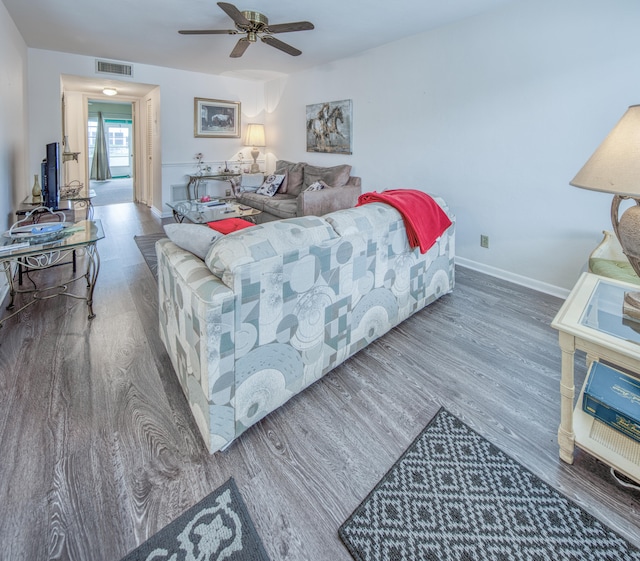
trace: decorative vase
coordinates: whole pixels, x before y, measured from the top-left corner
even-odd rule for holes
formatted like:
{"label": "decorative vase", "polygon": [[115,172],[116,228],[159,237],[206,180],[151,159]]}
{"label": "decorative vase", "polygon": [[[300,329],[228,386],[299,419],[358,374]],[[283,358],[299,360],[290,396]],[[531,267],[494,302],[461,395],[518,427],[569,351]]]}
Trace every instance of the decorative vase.
{"label": "decorative vase", "polygon": [[39,176],[36,174],[34,174],[34,182],[32,190],[32,198],[37,199],[41,198],[42,193],[41,191],[41,187],[39,181]]}

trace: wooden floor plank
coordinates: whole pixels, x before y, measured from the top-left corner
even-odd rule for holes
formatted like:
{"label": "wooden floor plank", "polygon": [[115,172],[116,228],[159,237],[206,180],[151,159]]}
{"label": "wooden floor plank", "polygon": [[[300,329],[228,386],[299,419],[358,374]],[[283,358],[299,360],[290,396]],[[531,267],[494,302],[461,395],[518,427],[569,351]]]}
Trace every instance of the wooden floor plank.
{"label": "wooden floor plank", "polygon": [[[338,528],[442,406],[631,541],[640,547],[640,492],[616,485],[605,466],[580,451],[572,467],[558,459],[560,353],[556,333],[549,324],[562,303],[559,299],[463,268],[458,268],[455,291],[416,314],[321,379],[245,433],[228,450],[211,456],[207,453],[158,334],[156,283],[134,242],[132,236],[162,231],[161,221],[141,205],[131,203],[96,208],[96,218],[102,219],[108,237],[98,244],[102,264],[95,294],[96,319],[88,322],[85,303],[62,297],[36,304],[0,328],[0,523],[0,559],[116,561],[233,475],[272,560],[307,560],[348,561],[352,559],[337,537]],[[576,363],[577,383],[585,376],[584,361]]]}

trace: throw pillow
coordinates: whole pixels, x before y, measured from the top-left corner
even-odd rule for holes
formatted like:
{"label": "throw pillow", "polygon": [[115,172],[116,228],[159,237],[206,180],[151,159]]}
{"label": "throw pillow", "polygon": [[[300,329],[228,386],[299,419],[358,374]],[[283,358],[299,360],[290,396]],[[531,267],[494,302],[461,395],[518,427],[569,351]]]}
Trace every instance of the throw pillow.
{"label": "throw pillow", "polygon": [[273,174],[268,176],[267,176],[260,188],[255,193],[265,195],[271,197],[277,192],[283,181],[286,175],[277,175]]}
{"label": "throw pillow", "polygon": [[275,174],[280,175],[286,172],[287,176],[287,183],[286,192],[291,195],[298,196],[302,190],[305,164],[301,162],[297,163],[281,160],[277,160],[276,165]]}
{"label": "throw pillow", "polygon": [[304,169],[304,186],[307,187],[313,183],[321,180],[331,187],[340,187],[346,185],[349,179],[351,170],[351,166],[346,164],[330,167],[317,167],[319,166],[306,165]]}
{"label": "throw pillow", "polygon": [[229,218],[224,220],[215,221],[207,223],[208,227],[222,234],[227,234],[246,228],[254,226],[254,224],[246,220],[239,218]]}
{"label": "throw pillow", "polygon": [[324,189],[329,187],[326,183],[320,180],[313,183],[306,188],[305,191],[316,191]]}
{"label": "throw pillow", "polygon": [[191,253],[204,260],[210,248],[218,239],[222,237],[222,233],[216,232],[197,224],[185,224],[177,223],[175,224],[168,224],[164,225],[164,231],[171,241],[183,249]]}
{"label": "throw pillow", "polygon": [[243,174],[241,180],[240,187],[240,191],[245,192],[255,192],[262,184],[264,180],[264,175],[261,173],[257,173],[255,174]]}
{"label": "throw pillow", "polygon": [[280,174],[285,176],[282,182],[278,191],[281,194],[287,194],[288,192],[288,172],[289,171],[285,170],[284,169],[284,173]]}

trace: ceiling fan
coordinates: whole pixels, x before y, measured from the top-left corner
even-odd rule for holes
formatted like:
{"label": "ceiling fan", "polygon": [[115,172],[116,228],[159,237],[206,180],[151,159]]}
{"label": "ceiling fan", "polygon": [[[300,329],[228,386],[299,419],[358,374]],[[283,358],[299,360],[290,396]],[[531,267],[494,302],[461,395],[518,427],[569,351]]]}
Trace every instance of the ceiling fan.
{"label": "ceiling fan", "polygon": [[301,55],[301,51],[290,45],[272,36],[273,34],[314,29],[314,25],[307,21],[294,22],[270,25],[266,16],[258,12],[252,11],[241,11],[232,4],[224,2],[217,2],[218,6],[234,21],[236,29],[222,30],[179,30],[180,34],[190,35],[194,34],[228,34],[233,35],[241,33],[246,33],[245,37],[240,38],[231,52],[230,57],[235,58],[241,57],[251,43],[255,43],[258,37],[265,43],[293,56]]}

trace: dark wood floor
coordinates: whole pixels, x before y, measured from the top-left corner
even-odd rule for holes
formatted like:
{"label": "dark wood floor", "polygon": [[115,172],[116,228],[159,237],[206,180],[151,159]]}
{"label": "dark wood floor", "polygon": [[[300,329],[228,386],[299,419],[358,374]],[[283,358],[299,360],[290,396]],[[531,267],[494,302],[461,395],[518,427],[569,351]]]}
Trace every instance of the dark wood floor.
{"label": "dark wood floor", "polygon": [[[144,208],[132,203],[97,208],[96,217],[102,219],[108,237],[98,244],[102,262],[94,304],[97,317],[88,322],[85,303],[63,297],[37,304],[0,328],[0,560],[65,560],[116,561],[233,475],[272,560],[347,561],[351,558],[337,537],[337,529],[442,405],[446,409],[640,547],[640,493],[616,485],[605,468],[583,453],[571,467],[559,461],[556,434],[559,418],[559,352],[556,333],[549,326],[561,300],[459,267],[455,291],[401,324],[245,433],[228,451],[211,456],[205,451],[157,332],[156,285],[133,240],[133,235],[161,231],[161,222]],[[583,363],[577,369],[577,377],[585,377]]]}

